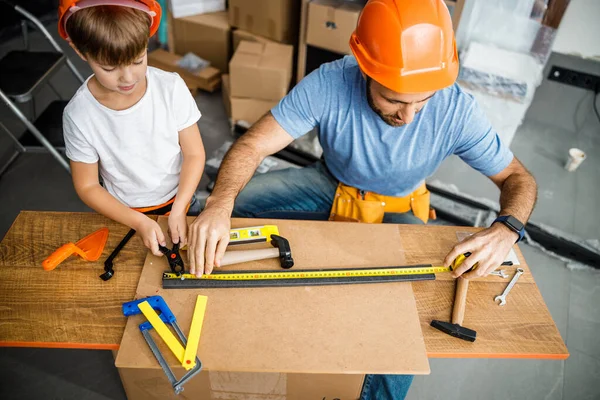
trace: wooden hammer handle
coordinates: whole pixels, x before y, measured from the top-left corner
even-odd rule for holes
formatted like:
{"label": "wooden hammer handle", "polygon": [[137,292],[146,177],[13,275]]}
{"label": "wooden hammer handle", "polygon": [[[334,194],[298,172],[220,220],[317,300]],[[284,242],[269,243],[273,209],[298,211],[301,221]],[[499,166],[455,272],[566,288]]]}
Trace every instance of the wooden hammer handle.
{"label": "wooden hammer handle", "polygon": [[466,300],[469,282],[468,280],[461,277],[456,279],[456,288],[455,297],[452,315],[452,323],[455,324],[462,325],[464,318],[466,304]]}
{"label": "wooden hammer handle", "polygon": [[230,251],[225,253],[221,261],[220,266],[224,266],[241,263],[252,261],[260,260],[279,257],[279,249],[275,248],[267,248],[265,249],[250,250]]}

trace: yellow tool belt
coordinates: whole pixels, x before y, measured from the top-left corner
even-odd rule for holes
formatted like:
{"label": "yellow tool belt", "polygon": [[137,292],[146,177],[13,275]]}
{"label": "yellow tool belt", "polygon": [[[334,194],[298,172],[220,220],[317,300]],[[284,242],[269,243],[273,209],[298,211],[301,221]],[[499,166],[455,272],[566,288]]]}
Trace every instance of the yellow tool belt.
{"label": "yellow tool belt", "polygon": [[413,214],[425,223],[427,223],[430,213],[430,193],[427,189],[424,183],[411,194],[404,197],[395,197],[382,195],[370,192],[363,191],[356,188],[339,183],[335,195],[329,219],[331,221],[345,221],[371,223],[381,223],[385,213],[404,213],[412,210]]}

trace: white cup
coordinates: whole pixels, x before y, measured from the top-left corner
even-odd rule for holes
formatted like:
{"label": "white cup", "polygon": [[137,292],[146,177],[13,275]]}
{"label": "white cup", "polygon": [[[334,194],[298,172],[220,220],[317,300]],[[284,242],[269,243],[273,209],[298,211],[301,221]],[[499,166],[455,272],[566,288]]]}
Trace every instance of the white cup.
{"label": "white cup", "polygon": [[586,157],[586,153],[583,151],[579,149],[575,148],[571,148],[569,151],[569,159],[566,164],[565,169],[570,172],[575,171],[583,161]]}

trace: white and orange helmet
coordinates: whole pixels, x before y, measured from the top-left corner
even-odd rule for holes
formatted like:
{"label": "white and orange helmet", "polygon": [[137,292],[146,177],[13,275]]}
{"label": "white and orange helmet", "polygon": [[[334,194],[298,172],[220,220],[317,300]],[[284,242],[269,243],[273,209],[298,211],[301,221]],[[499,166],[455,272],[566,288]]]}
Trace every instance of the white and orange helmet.
{"label": "white and orange helmet", "polygon": [[61,0],[58,11],[59,15],[58,28],[60,36],[65,39],[69,40],[66,30],[66,25],[67,21],[72,14],[82,9],[96,6],[109,5],[128,7],[140,10],[146,12],[150,18],[150,36],[154,35],[158,29],[162,13],[161,7],[157,1],[153,0]]}

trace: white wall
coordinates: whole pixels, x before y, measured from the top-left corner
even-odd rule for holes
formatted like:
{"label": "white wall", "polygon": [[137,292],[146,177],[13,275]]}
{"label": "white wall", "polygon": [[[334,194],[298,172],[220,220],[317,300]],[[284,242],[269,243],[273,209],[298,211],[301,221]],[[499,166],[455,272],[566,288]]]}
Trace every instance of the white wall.
{"label": "white wall", "polygon": [[553,51],[560,53],[573,55],[585,58],[593,58],[600,61],[600,0],[571,0],[561,22],[553,46]]}

